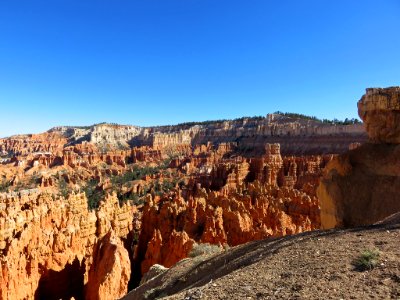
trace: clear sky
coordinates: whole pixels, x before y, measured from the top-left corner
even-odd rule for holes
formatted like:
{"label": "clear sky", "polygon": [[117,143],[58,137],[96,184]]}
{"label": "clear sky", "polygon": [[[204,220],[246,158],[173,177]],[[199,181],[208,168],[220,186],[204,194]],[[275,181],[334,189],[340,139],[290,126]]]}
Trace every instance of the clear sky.
{"label": "clear sky", "polygon": [[314,0],[275,0],[228,0],[46,0],[5,0],[0,2],[0,136],[22,133],[42,132],[56,125],[87,125],[104,121],[145,126],[268,114],[277,110],[312,115],[322,118],[357,117],[356,102],[367,87],[400,85],[400,1],[396,0]]}

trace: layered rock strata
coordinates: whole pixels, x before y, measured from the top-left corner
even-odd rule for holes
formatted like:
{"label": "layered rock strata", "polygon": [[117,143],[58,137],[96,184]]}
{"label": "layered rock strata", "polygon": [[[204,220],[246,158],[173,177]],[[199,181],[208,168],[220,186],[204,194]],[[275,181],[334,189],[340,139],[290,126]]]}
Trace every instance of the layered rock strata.
{"label": "layered rock strata", "polygon": [[[86,142],[73,146],[68,146],[58,155],[32,153],[17,159],[24,162],[23,168],[11,162],[0,167],[0,172],[19,173],[17,183],[11,190],[19,190],[18,186],[32,182],[30,176],[42,175],[36,182],[37,190],[10,192],[2,195],[4,210],[0,219],[0,256],[4,259],[2,283],[3,299],[20,299],[34,297],[70,297],[92,299],[103,299],[105,294],[121,295],[126,288],[129,280],[140,277],[155,263],[171,266],[188,255],[195,243],[207,243],[223,245],[235,245],[262,238],[297,233],[319,227],[319,209],[315,189],[321,171],[332,156],[282,157],[279,144],[266,144],[263,156],[248,158],[237,155],[238,144],[234,143],[222,143],[215,147],[210,143],[193,147],[184,144],[174,148],[174,153],[168,146],[157,149],[147,146],[125,150],[117,150],[101,153],[95,145]],[[95,211],[88,211],[88,200],[83,194],[77,193],[63,199],[60,181],[64,180],[67,187],[78,189],[94,179],[97,183],[96,190],[108,192],[113,191],[113,177],[123,178],[125,172],[132,172],[132,165],[144,164],[143,168],[160,165],[173,154],[164,171],[146,175],[140,179],[128,182],[117,190],[118,195],[150,193],[145,197],[144,206],[131,206],[127,203],[121,207],[115,194],[106,198]],[[155,193],[154,189],[161,184],[171,182],[175,178],[181,182],[171,186],[169,192]],[[63,282],[68,289],[54,289],[53,279]],[[26,288],[14,295],[17,282],[23,282]]]}
{"label": "layered rock strata", "polygon": [[[48,134],[57,134],[64,137],[67,145],[79,144],[85,141],[96,145],[103,151],[108,151],[114,149],[127,149],[133,146],[139,147],[144,146],[150,146],[154,149],[170,148],[182,145],[189,145],[193,146],[210,143],[216,144],[236,142],[243,151],[250,150],[254,153],[262,153],[265,143],[280,143],[282,153],[286,155],[337,153],[345,152],[351,143],[367,141],[362,124],[342,125],[323,123],[315,120],[290,117],[279,114],[269,114],[265,117],[243,118],[235,120],[202,122],[198,124],[190,123],[171,126],[144,127],[110,124],[100,124],[84,127],[56,127],[50,130]],[[0,151],[2,146],[0,141]]]}
{"label": "layered rock strata", "polygon": [[363,121],[370,140],[371,142],[378,143],[387,143],[400,144],[400,87],[391,87],[389,88],[370,88],[366,90],[366,94],[362,96],[362,97],[358,103],[358,112]]}
{"label": "layered rock strata", "polygon": [[301,232],[320,228],[319,204],[315,194],[315,189],[323,167],[332,157],[281,158],[279,144],[267,144],[264,156],[249,163],[237,159],[234,169],[228,161],[209,171],[208,175],[200,173],[192,175],[192,179],[183,191],[173,192],[167,195],[147,198],[143,210],[141,231],[135,253],[136,271],[144,274],[155,263],[169,267],[188,255],[195,243],[205,243],[235,246],[249,241]]}
{"label": "layered rock strata", "polygon": [[[195,244],[207,243],[232,246],[258,239],[295,233],[320,228],[319,203],[315,192],[322,170],[334,155],[350,147],[354,148],[366,138],[358,125],[334,126],[310,120],[288,118],[280,115],[270,115],[265,118],[245,118],[237,120],[147,128],[107,124],[84,127],[60,127],[38,135],[16,136],[0,140],[0,192],[0,237],[0,299],[58,299],[62,298],[89,299],[118,298],[137,283],[142,275],[155,263],[170,266],[188,255]],[[293,155],[300,153],[332,153],[328,155]]]}

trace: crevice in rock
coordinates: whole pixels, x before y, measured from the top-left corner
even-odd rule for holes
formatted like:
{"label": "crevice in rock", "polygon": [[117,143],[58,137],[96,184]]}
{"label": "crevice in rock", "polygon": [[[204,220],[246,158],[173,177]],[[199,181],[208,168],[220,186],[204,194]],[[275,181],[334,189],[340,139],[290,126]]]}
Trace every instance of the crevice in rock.
{"label": "crevice in rock", "polygon": [[126,238],[122,238],[122,240],[124,247],[128,252],[131,266],[131,274],[130,279],[128,283],[128,291],[135,289],[139,284],[141,279],[140,264],[141,263],[138,264],[135,258],[135,248],[137,247],[138,241],[138,235],[140,234],[134,231],[130,231]]}
{"label": "crevice in rock", "polygon": [[35,293],[34,299],[38,300],[43,299],[49,300],[70,299],[74,297],[75,300],[79,300],[84,299],[84,280],[85,266],[84,262],[80,263],[76,257],[72,264],[67,264],[64,269],[60,271],[48,270],[42,275],[39,281],[39,285]]}

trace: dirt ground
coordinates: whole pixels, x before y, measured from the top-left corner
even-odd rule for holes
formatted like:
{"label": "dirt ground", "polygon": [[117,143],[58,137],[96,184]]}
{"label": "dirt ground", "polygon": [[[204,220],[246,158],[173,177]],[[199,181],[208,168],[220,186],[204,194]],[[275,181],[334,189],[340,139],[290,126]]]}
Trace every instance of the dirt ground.
{"label": "dirt ground", "polygon": [[[356,229],[321,231],[310,232],[281,238],[258,241],[235,247],[208,259],[201,257],[183,260],[163,274],[146,283],[127,295],[124,299],[181,299],[189,300],[200,299],[400,299],[400,225],[397,221],[390,224],[383,224]],[[379,250],[378,264],[375,268],[362,271],[356,269],[353,263],[363,250]]]}

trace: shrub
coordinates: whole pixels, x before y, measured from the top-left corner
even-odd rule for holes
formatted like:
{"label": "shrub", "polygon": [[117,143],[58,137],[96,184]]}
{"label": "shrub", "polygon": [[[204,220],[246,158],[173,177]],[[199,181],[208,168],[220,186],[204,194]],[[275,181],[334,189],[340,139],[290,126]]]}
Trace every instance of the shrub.
{"label": "shrub", "polygon": [[11,182],[6,180],[5,178],[0,184],[0,192],[7,192],[9,187],[11,186]]}
{"label": "shrub", "polygon": [[212,245],[208,243],[206,243],[196,244],[198,243],[194,244],[192,249],[189,253],[189,257],[193,257],[192,258],[203,255],[207,255],[207,256],[219,253],[222,251],[221,247],[217,245]]}
{"label": "shrub", "polygon": [[287,117],[299,119],[316,121],[321,123],[321,122],[325,124],[340,125],[342,125],[361,124],[360,120],[354,118],[350,119],[346,118],[345,120],[340,120],[336,119],[336,118],[332,120],[326,119],[322,119],[322,120],[314,116],[308,116],[303,114],[283,112],[279,111],[277,111],[273,113],[275,114],[279,114]]}
{"label": "shrub", "polygon": [[119,185],[117,186],[119,186],[127,182],[135,180],[140,179],[147,175],[151,175],[159,173],[161,169],[162,168],[158,166],[154,167],[146,166],[142,167],[135,165],[132,169],[128,171],[121,175],[111,176],[111,182],[113,186]]}
{"label": "shrub", "polygon": [[379,250],[375,249],[365,249],[353,262],[353,264],[357,270],[363,271],[372,269],[378,265],[380,253]]}
{"label": "shrub", "polygon": [[105,197],[105,193],[101,190],[97,190],[97,186],[98,182],[96,180],[92,179],[93,180],[89,180],[83,190],[85,192],[88,202],[88,207],[90,210],[95,209],[99,206],[100,201]]}
{"label": "shrub", "polygon": [[168,192],[174,188],[178,182],[178,179],[166,180],[168,179],[166,179],[161,182],[157,179],[158,180],[155,180],[152,190],[152,193],[153,191],[154,195],[158,195],[160,196]]}
{"label": "shrub", "polygon": [[130,203],[134,205],[143,205],[144,203],[144,197],[143,197],[136,193],[129,193],[123,194],[119,192],[117,192],[117,196],[119,201],[119,205],[121,206],[126,203]]}
{"label": "shrub", "polygon": [[71,190],[68,184],[62,176],[59,176],[58,183],[58,187],[59,193],[62,197],[66,199],[70,193],[71,191]]}

